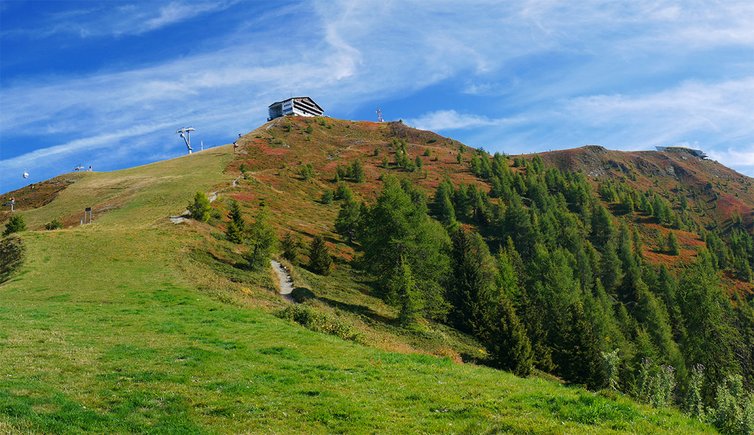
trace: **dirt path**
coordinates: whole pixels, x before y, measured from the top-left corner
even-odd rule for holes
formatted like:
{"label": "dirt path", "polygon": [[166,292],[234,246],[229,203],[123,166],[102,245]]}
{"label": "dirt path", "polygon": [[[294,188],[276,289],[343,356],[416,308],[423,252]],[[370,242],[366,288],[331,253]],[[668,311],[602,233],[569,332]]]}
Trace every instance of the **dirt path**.
{"label": "dirt path", "polygon": [[278,278],[279,284],[279,292],[284,298],[288,300],[293,301],[291,294],[293,290],[293,282],[291,277],[288,271],[282,264],[275,260],[271,260],[271,264]]}

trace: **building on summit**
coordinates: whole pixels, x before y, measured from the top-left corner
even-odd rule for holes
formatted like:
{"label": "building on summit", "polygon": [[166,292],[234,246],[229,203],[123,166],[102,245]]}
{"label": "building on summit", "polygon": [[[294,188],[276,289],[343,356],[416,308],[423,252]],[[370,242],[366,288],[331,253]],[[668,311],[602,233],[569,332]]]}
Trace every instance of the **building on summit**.
{"label": "building on summit", "polygon": [[309,97],[293,97],[288,99],[273,103],[269,107],[269,114],[268,121],[285,116],[305,116],[309,117],[314,116],[323,116],[324,111],[314,100]]}

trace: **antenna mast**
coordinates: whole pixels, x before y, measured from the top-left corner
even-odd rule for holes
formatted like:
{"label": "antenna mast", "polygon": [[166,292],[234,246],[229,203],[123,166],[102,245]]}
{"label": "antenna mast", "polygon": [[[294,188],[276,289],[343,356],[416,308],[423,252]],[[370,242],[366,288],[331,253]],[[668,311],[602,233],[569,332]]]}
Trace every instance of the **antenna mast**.
{"label": "antenna mast", "polygon": [[380,108],[378,107],[376,110],[377,118],[377,122],[381,122],[380,123],[384,121],[382,116],[382,112]]}
{"label": "antenna mast", "polygon": [[185,127],[180,129],[175,133],[178,133],[181,138],[183,138],[184,141],[186,145],[188,152],[188,154],[191,154],[193,149],[192,149],[190,141],[190,133],[191,131],[195,131],[195,129],[190,127]]}

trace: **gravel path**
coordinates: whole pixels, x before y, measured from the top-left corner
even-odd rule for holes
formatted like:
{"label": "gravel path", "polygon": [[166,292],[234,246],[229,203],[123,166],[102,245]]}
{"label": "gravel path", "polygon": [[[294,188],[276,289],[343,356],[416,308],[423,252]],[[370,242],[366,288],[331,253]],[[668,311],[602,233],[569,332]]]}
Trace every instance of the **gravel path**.
{"label": "gravel path", "polygon": [[271,260],[271,264],[275,272],[278,277],[280,290],[279,291],[280,294],[287,299],[292,300],[290,296],[293,290],[293,282],[291,277],[289,273],[286,269],[282,264],[275,260]]}

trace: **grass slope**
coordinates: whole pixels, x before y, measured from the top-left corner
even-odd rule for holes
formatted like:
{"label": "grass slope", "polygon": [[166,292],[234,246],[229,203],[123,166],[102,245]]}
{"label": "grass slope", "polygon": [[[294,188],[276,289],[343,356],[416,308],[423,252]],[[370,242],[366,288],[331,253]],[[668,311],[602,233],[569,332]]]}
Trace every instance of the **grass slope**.
{"label": "grass slope", "polygon": [[[274,286],[268,272],[252,273],[232,266],[233,249],[213,244],[212,227],[195,223],[173,226],[166,216],[180,212],[196,190],[222,190],[233,176],[222,173],[231,158],[228,147],[152,165],[104,174],[85,174],[43,207],[22,212],[35,230],[54,217],[75,216],[85,204],[100,210],[95,224],[56,231],[31,231],[23,234],[27,260],[12,279],[0,286],[0,432],[287,432],[291,433],[370,432],[499,432],[559,433],[662,432],[677,433],[708,432],[712,430],[671,410],[655,410],[620,397],[599,394],[541,379],[522,379],[503,372],[426,355],[394,353],[310,331],[273,316],[272,311],[284,304],[273,292]],[[373,313],[389,318],[392,311],[361,294],[356,283],[346,287],[351,271],[342,264],[331,281],[299,271],[299,277],[324,297],[352,305],[368,304]],[[394,343],[387,348],[430,346],[394,336],[388,323],[372,330],[370,341],[382,337]]]}

